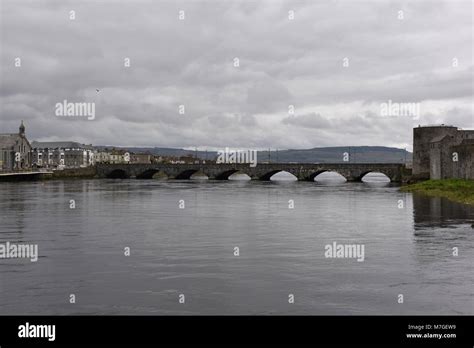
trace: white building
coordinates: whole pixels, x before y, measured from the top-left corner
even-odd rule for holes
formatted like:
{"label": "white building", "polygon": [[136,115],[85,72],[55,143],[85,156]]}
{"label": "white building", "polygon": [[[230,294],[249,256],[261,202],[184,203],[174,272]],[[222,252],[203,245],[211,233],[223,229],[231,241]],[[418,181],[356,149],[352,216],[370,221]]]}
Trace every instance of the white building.
{"label": "white building", "polygon": [[90,145],[86,145],[75,142],[41,142],[33,141],[31,145],[32,146],[33,164],[38,167],[51,168],[74,168],[91,166],[95,164],[95,149]]}

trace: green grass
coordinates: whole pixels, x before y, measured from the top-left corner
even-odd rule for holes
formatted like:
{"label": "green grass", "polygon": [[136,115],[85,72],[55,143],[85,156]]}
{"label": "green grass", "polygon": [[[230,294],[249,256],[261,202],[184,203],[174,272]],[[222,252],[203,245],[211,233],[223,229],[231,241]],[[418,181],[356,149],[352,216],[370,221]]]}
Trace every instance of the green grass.
{"label": "green grass", "polygon": [[474,180],[450,179],[445,179],[441,180],[429,180],[414,184],[401,187],[401,191],[406,192],[412,192],[419,193],[431,196],[444,197],[453,201],[468,204],[474,204]]}

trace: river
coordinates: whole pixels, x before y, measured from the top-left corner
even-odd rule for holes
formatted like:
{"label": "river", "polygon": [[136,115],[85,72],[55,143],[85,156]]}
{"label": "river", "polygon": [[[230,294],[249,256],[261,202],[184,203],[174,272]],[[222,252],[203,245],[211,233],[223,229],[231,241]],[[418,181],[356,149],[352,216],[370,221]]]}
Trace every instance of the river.
{"label": "river", "polygon": [[[116,180],[109,179],[0,183],[0,242],[38,244],[39,257],[35,263],[27,259],[0,259],[0,314],[140,314],[147,315],[190,314],[444,314],[474,314],[474,263],[474,208],[438,198],[430,198],[399,192],[397,185],[377,180],[361,183],[349,183],[332,180],[313,182],[201,181]],[[362,263],[353,258],[326,258],[325,247],[334,243],[364,245],[365,254]]]}

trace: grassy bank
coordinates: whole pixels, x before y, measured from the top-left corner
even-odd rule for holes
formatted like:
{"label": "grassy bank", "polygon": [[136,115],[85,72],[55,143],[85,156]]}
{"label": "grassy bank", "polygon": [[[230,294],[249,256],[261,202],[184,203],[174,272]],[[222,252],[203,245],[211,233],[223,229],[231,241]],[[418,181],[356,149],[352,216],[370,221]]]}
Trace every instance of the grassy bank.
{"label": "grassy bank", "polygon": [[442,180],[430,180],[402,187],[400,191],[407,192],[412,192],[424,194],[431,196],[444,197],[453,201],[468,204],[474,204],[474,180],[448,179]]}

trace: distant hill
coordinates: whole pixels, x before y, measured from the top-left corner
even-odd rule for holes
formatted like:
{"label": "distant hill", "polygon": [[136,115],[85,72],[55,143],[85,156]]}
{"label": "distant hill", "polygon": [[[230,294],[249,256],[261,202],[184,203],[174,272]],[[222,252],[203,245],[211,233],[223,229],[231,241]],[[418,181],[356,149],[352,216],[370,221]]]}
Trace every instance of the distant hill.
{"label": "distant hill", "polygon": [[[343,162],[344,153],[349,153],[351,162],[368,163],[402,163],[406,161],[411,161],[412,154],[404,149],[376,146],[359,146],[357,147],[326,147],[303,150],[286,150],[278,151],[278,162],[299,162],[312,163],[316,162],[320,163],[329,162],[334,163]],[[268,151],[258,152],[258,157],[259,161],[263,161],[268,158]],[[271,151],[270,154],[272,162],[276,160],[276,152]]]}
{"label": "distant hill", "polygon": [[[353,147],[325,147],[309,149],[294,149],[274,151],[270,151],[270,158],[268,151],[259,151],[257,157],[259,162],[277,162],[322,163],[334,163],[343,162],[343,157],[345,152],[350,153],[350,162],[367,163],[402,163],[406,161],[411,162],[413,154],[403,149],[379,146],[355,146]],[[152,148],[142,147],[129,147],[121,149],[126,149],[131,152],[142,153],[146,152],[155,155],[180,157],[178,156],[192,155],[202,159],[213,159],[217,157],[217,152],[213,151],[197,151],[173,148],[160,148],[156,147]],[[103,148],[107,146],[99,146]]]}

